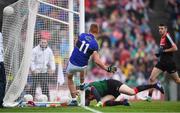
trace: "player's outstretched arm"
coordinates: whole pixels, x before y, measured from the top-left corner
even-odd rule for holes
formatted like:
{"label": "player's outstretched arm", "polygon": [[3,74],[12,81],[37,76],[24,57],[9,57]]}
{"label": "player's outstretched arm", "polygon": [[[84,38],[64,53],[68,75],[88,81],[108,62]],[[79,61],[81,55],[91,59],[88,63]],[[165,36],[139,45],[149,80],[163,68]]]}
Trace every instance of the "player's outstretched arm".
{"label": "player's outstretched arm", "polygon": [[107,71],[108,67],[109,66],[107,66],[101,61],[99,53],[96,51],[94,51],[92,55],[92,57],[94,61],[98,66]]}
{"label": "player's outstretched arm", "polygon": [[95,63],[103,69],[107,71],[108,72],[112,73],[116,72],[117,68],[113,66],[106,66],[101,60],[99,55],[97,51],[94,51],[92,55],[92,57]]}

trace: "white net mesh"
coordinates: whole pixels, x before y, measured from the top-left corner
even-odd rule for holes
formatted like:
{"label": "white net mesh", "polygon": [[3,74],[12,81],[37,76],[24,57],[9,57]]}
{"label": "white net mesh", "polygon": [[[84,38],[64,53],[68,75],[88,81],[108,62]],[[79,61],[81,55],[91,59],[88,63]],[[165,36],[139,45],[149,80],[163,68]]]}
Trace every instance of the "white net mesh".
{"label": "white net mesh", "polygon": [[[63,102],[69,100],[69,91],[66,84],[65,70],[70,53],[73,44],[72,40],[74,36],[77,37],[79,33],[79,0],[73,0],[73,9],[69,11],[69,0],[53,0],[39,1],[37,18],[33,18],[32,14],[36,16],[35,5],[36,4],[32,5],[33,10],[32,10],[31,21],[28,17],[30,9],[28,3],[35,3],[35,0],[20,0],[11,6],[15,8],[15,13],[12,15],[4,18],[3,28],[5,52],[5,62],[7,77],[7,89],[6,96],[4,100],[8,102],[12,102],[16,100],[21,94],[21,97],[29,97],[29,94],[33,96],[33,101],[49,101],[53,102],[55,101],[59,101]],[[38,51],[34,60],[30,53],[35,54],[32,49],[39,45],[41,39],[46,39],[48,42],[48,46],[52,51],[55,64],[55,73],[48,73],[52,68],[50,64],[48,53],[43,55]],[[73,28],[74,33],[70,31],[70,24],[72,19],[69,15],[73,13]],[[30,68],[33,60],[36,62],[35,71]],[[35,20],[35,27],[33,27],[33,23]],[[31,27],[27,28],[30,23]],[[43,66],[41,68],[41,62]]]}
{"label": "white net mesh", "polygon": [[10,6],[13,7],[14,11],[15,12],[11,15],[4,15],[3,20],[3,29],[4,45],[5,50],[4,54],[5,58],[5,64],[7,79],[7,83],[6,94],[4,100],[5,103],[12,102],[14,102],[20,95],[26,83],[29,67],[31,54],[33,43],[33,36],[35,23],[36,19],[36,15],[38,3],[34,0],[20,0]]}
{"label": "white net mesh", "polygon": [[[25,93],[27,94],[31,94],[34,98],[35,101],[39,101],[38,98],[43,94],[44,94],[48,97],[49,101],[59,101],[63,102],[68,100],[69,95],[69,91],[67,87],[65,75],[65,71],[68,59],[69,59],[71,42],[70,40],[69,29],[69,14],[70,14],[68,10],[69,9],[68,0],[62,0],[56,1],[50,0],[46,0],[46,2],[41,2],[39,8],[36,24],[34,42],[34,47],[38,45],[40,40],[43,39],[47,39],[48,41],[48,45],[52,50],[54,55],[56,67],[55,73],[51,74],[48,73],[38,74],[35,75],[30,73],[28,79],[28,83],[26,86]],[[74,16],[74,22],[73,20],[74,28],[74,32],[73,36],[78,36],[79,32],[79,15],[77,14],[73,14]],[[79,12],[79,7],[78,0],[74,0],[73,7],[74,5],[74,11]],[[65,10],[63,9],[61,8],[65,8]]]}
{"label": "white net mesh", "polygon": [[[79,0],[73,0],[73,9],[69,10],[69,0],[46,0],[42,1],[38,0],[20,0],[10,6],[14,8],[14,13],[11,15],[5,16],[3,22],[3,34],[4,38],[5,58],[5,65],[7,77],[7,87],[6,94],[4,100],[6,102],[13,102],[19,98],[25,97],[31,99],[38,101],[59,101],[63,102],[68,100],[69,92],[66,84],[65,71],[66,66],[68,61],[71,49],[69,49],[73,47],[73,36],[77,37],[79,33],[79,22],[80,18],[79,13]],[[55,64],[55,71],[53,74],[48,72],[51,68],[50,64],[47,58],[44,59],[46,63],[42,64],[47,67],[46,71],[41,72],[41,71],[35,73],[30,68],[33,60],[33,56],[34,52],[33,48],[39,45],[41,39],[46,39],[48,42],[48,46],[52,51]],[[37,61],[35,65],[41,70],[46,69],[43,67],[38,67],[38,61],[42,61],[45,55],[44,53],[43,57],[37,56]],[[70,31],[70,25],[72,18],[70,18],[70,14],[73,14],[73,29],[74,33]]]}

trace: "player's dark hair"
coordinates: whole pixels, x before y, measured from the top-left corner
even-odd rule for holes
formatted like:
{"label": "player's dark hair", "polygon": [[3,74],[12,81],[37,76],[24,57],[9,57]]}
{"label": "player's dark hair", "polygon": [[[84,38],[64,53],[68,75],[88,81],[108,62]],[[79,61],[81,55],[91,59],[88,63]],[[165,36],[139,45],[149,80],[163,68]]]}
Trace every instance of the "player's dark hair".
{"label": "player's dark hair", "polygon": [[99,28],[97,24],[91,24],[89,31],[89,32],[94,34],[98,34],[99,30]]}
{"label": "player's dark hair", "polygon": [[168,26],[165,24],[162,23],[157,26],[163,26],[167,28]]}

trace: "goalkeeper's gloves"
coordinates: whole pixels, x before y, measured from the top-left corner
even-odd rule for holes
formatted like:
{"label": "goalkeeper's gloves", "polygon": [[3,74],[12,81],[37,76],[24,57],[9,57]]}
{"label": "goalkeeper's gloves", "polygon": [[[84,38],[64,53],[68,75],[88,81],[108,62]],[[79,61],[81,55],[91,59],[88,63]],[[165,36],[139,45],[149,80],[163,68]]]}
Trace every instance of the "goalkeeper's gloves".
{"label": "goalkeeper's gloves", "polygon": [[103,107],[103,104],[100,100],[96,105],[96,107]]}
{"label": "goalkeeper's gloves", "polygon": [[110,65],[107,69],[107,72],[113,73],[117,71],[117,67],[111,66]]}
{"label": "goalkeeper's gloves", "polygon": [[157,58],[158,57],[161,56],[165,51],[164,50],[161,46],[158,51],[159,52],[155,54]]}

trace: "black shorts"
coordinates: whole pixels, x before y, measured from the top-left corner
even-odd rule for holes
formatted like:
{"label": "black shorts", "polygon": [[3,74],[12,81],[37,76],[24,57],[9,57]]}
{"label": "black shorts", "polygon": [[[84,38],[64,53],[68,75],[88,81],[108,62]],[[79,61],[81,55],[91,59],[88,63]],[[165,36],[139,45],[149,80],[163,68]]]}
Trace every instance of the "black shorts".
{"label": "black shorts", "polygon": [[119,81],[111,79],[109,79],[108,81],[107,79],[108,93],[108,94],[112,95],[116,98],[120,95],[119,90],[119,88],[122,87],[120,86],[124,84]]}
{"label": "black shorts", "polygon": [[165,59],[158,61],[158,63],[154,66],[157,68],[163,70],[161,71],[166,71],[170,74],[177,72],[175,62],[174,63],[173,59]]}

